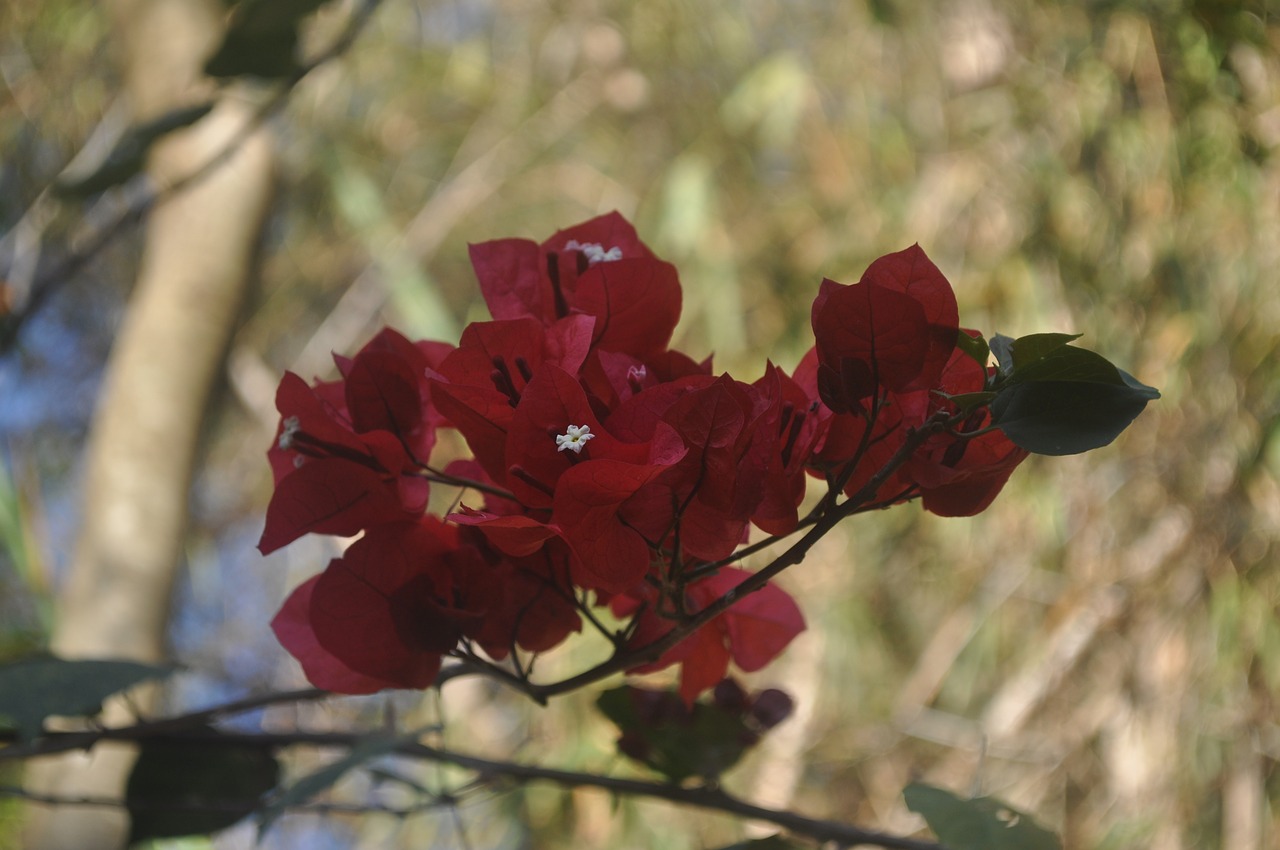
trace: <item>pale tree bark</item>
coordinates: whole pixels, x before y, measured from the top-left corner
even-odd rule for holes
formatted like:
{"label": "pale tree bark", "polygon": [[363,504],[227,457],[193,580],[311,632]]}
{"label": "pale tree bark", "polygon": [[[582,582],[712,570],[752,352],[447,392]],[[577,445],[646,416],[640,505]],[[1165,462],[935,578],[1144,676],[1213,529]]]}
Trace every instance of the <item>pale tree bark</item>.
{"label": "pale tree bark", "polygon": [[[125,658],[149,662],[164,659],[170,596],[182,553],[189,492],[202,421],[242,300],[271,192],[273,153],[266,130],[257,130],[217,170],[156,208],[148,221],[137,284],[111,354],[87,448],[81,524],[67,581],[59,597],[51,650],[67,658]],[[212,91],[199,70],[222,30],[223,5],[217,0],[110,0],[109,7],[127,88],[138,121],[208,97]],[[214,112],[193,127],[166,139],[153,150],[148,171],[162,186],[203,165],[244,127],[252,106],[225,94]],[[26,778],[31,789],[66,796],[121,795],[133,751],[96,747],[89,753],[32,763]],[[122,844],[127,827],[123,813],[68,807],[47,810],[32,806],[23,846],[37,850],[112,847]],[[127,710],[120,704],[106,706],[109,721]]]}

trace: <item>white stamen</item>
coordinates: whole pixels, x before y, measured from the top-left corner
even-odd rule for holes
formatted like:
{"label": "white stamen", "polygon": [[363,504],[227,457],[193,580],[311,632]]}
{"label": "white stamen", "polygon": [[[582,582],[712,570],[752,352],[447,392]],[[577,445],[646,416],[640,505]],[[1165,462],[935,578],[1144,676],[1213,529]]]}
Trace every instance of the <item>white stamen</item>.
{"label": "white stamen", "polygon": [[642,382],[647,376],[647,367],[644,365],[637,366],[633,365],[628,368],[627,377],[628,381]]}
{"label": "white stamen", "polygon": [[569,425],[566,433],[555,437],[556,443],[559,451],[571,450],[576,454],[580,453],[586,442],[596,437],[592,434],[589,425],[576,426]]}
{"label": "white stamen", "polygon": [[295,416],[289,416],[283,422],[283,428],[278,440],[278,447],[282,450],[288,450],[292,448],[293,442],[293,438],[301,429],[299,417]]}
{"label": "white stamen", "polygon": [[599,262],[609,262],[623,259],[621,248],[615,246],[606,250],[600,243],[581,243],[576,240],[569,240],[565,246],[565,250],[577,250],[582,252],[586,257],[589,265],[593,265]]}

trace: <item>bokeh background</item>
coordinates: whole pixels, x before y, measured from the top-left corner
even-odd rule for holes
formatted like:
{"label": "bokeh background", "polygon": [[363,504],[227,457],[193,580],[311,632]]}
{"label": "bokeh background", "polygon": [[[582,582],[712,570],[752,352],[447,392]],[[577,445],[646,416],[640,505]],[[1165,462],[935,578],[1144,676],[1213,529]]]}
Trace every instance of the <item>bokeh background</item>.
{"label": "bokeh background", "polygon": [[[1280,837],[1280,189],[1280,10],[1264,1],[924,2],[386,0],[352,50],[305,79],[272,125],[281,169],[251,304],[244,310],[208,424],[171,635],[172,655],[188,667],[169,698],[175,708],[302,683],[265,625],[288,589],[324,566],[328,543],[306,540],[267,560],[254,549],[271,482],[262,456],[274,430],[273,387],[284,369],[325,377],[331,351],[352,353],[382,325],[448,341],[482,312],[465,245],[509,234],[541,239],[558,228],[616,208],[681,272],[686,297],[678,344],[749,381],[768,357],[790,369],[810,342],[808,306],[823,276],[853,283],[873,258],[918,241],[956,287],[963,323],[990,333],[1070,332],[1164,394],[1115,444],[1082,457],[1031,459],[981,518],[943,521],[910,506],[856,519],[781,582],[800,598],[811,628],[754,686],[784,686],[800,709],[725,785],[768,804],[898,832],[921,827],[899,798],[910,779],[1001,796],[1061,832],[1068,848],[1271,848]],[[80,515],[77,478],[102,367],[136,273],[139,237],[125,234],[41,309],[0,363],[0,651],[11,656],[41,642]],[[18,259],[36,199],[76,154],[128,120],[109,26],[97,4],[80,0],[0,3],[0,217],[5,263]],[[457,807],[408,818],[291,815],[263,846],[714,847],[757,832],[724,818],[587,792],[511,788],[468,793]],[[586,693],[538,710],[497,689],[459,681],[436,697],[393,696],[401,717],[441,723],[457,747],[569,768],[628,772]],[[381,716],[387,697],[272,714],[261,722],[341,728]],[[39,220],[40,239],[56,250],[84,217],[112,208],[110,196],[95,204],[64,204]],[[333,792],[338,800],[395,800],[404,787],[354,778]],[[307,31],[317,44],[341,25],[348,8],[338,0]],[[16,805],[0,806],[0,846],[16,846]],[[583,663],[591,648],[546,657],[546,675]],[[433,788],[452,776],[433,767],[394,766]],[[236,828],[213,846],[249,846],[252,829]]]}

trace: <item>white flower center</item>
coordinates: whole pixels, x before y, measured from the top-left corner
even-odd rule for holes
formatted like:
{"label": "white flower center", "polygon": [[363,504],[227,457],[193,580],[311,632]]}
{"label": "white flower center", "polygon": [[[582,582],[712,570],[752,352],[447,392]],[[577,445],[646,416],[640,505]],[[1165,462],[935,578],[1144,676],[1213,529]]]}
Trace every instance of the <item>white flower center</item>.
{"label": "white flower center", "polygon": [[565,246],[565,250],[577,250],[583,253],[586,257],[589,265],[593,265],[599,262],[609,262],[622,259],[622,250],[618,247],[612,247],[606,250],[600,243],[580,243],[576,240],[569,240]]}
{"label": "white flower center", "polygon": [[596,437],[592,434],[589,425],[576,426],[569,425],[566,433],[555,437],[556,443],[559,451],[571,450],[576,454],[580,453],[586,442]]}
{"label": "white flower center", "polygon": [[299,417],[295,416],[291,416],[282,421],[283,428],[278,440],[278,446],[280,450],[288,450],[292,448],[294,436],[301,430]]}

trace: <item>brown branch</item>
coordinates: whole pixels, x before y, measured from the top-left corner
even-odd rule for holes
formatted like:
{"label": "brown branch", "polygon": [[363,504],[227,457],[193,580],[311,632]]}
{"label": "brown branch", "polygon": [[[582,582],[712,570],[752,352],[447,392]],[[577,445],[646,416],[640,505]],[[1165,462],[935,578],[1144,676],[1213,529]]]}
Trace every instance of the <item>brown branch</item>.
{"label": "brown branch", "polygon": [[[771,823],[792,833],[843,847],[872,846],[896,850],[947,850],[937,842],[894,835],[838,822],[805,816],[792,811],[767,808],[735,796],[714,785],[691,786],[615,777],[486,758],[408,740],[391,751],[397,755],[453,765],[476,773],[480,782],[492,784],[497,780],[509,780],[519,783],[544,782],[567,788],[595,788],[623,796],[654,799],[743,818]],[[26,748],[26,755],[46,754],[87,747],[101,741],[179,740],[203,742],[215,746],[258,747],[269,750],[292,746],[308,746],[350,748],[361,742],[361,735],[346,732],[222,733],[215,738],[180,727],[195,717],[208,717],[210,712],[225,712],[230,706],[225,706],[158,722],[79,733],[52,733]],[[52,805],[123,806],[125,802],[108,798],[61,797],[52,794],[34,795],[21,789],[0,787],[0,796],[20,796],[31,801]],[[259,699],[260,705],[276,702],[288,695],[279,694]],[[382,811],[373,807],[360,808],[356,806],[343,811]],[[0,758],[10,758],[12,749],[0,750]]]}
{"label": "brown branch", "polygon": [[631,668],[657,660],[660,656],[698,629],[726,611],[747,595],[761,589],[773,578],[786,569],[800,563],[815,544],[842,520],[861,511],[881,487],[912,455],[928,438],[946,428],[950,422],[949,414],[937,413],[919,428],[909,432],[902,445],[877,473],[858,491],[845,501],[833,506],[816,519],[809,530],[771,563],[751,575],[735,588],[654,642],[618,653],[586,671],[556,682],[540,685],[535,683],[511,684],[542,704],[551,697],[565,694]]}

